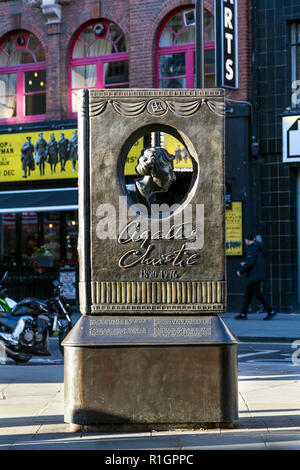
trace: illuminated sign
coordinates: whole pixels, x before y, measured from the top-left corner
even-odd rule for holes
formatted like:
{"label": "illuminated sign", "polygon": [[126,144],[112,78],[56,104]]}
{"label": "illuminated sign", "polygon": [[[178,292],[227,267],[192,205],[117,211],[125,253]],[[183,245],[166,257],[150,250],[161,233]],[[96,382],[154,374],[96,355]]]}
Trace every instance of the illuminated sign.
{"label": "illuminated sign", "polygon": [[66,130],[61,130],[37,132],[27,132],[12,134],[0,134],[0,182],[4,183],[21,181],[52,180],[71,178],[77,178],[78,174],[77,137],[77,129],[68,129]]}

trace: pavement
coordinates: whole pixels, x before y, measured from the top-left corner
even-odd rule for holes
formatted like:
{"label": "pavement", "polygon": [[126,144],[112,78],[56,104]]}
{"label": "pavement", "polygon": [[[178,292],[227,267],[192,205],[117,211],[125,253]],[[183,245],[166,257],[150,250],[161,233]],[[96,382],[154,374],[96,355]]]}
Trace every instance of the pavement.
{"label": "pavement", "polygon": [[291,342],[295,340],[300,340],[300,313],[279,313],[269,321],[263,321],[267,314],[265,313],[249,313],[246,320],[236,320],[234,317],[238,315],[237,313],[227,313],[220,316],[238,339],[242,341],[278,341]]}
{"label": "pavement", "polygon": [[[244,451],[265,450],[300,450],[300,314],[279,314],[269,322],[263,321],[265,314],[250,314],[247,320],[236,320],[233,313],[225,313],[222,318],[237,338],[241,341],[268,341],[279,342],[283,341],[291,343],[291,362],[272,363],[238,362],[238,382],[239,418],[232,429],[217,428],[207,429],[175,429],[168,431],[124,432],[73,432],[69,425],[64,422],[64,402],[63,363],[28,364],[24,365],[6,364],[0,365],[0,450],[81,450],[99,450],[98,463],[113,464],[128,464],[125,466],[143,468],[149,461],[150,455],[158,459],[149,463],[171,464],[164,455],[182,455],[181,464],[201,463],[197,452],[211,450],[240,450]],[[183,459],[186,455],[191,455],[189,463]],[[136,457],[140,460],[123,460]]]}

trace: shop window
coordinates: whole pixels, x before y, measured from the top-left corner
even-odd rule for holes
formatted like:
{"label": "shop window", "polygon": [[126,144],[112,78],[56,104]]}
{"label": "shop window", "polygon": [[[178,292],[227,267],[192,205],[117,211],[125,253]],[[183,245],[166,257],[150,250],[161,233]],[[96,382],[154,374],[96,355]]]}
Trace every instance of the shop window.
{"label": "shop window", "polygon": [[35,212],[30,212],[26,213],[24,212],[17,215],[20,219],[20,228],[17,232],[20,230],[21,242],[21,253],[22,265],[27,266],[33,264],[34,255],[35,255],[39,240],[38,237],[38,214]]}
{"label": "shop window", "polygon": [[0,214],[0,262],[3,267],[15,266],[20,267],[34,267],[55,268],[67,265],[78,265],[77,243],[78,239],[78,215],[77,211],[50,211],[48,212],[36,212],[4,213]]}
{"label": "shop window", "polygon": [[0,43],[0,122],[18,122],[40,120],[45,119],[46,105],[46,82],[45,59],[44,52],[40,42],[33,34],[23,31],[13,33],[8,37],[4,38]]}
{"label": "shop window", "polygon": [[126,39],[121,29],[115,24],[106,20],[98,20],[90,23],[81,29],[77,35],[71,49],[71,55],[69,73],[70,81],[71,85],[70,90],[70,108],[72,117],[76,117],[77,109],[76,95],[78,90],[82,89],[101,88],[125,88],[129,86],[128,56]]}
{"label": "shop window", "polygon": [[[16,213],[4,213],[0,215],[0,262],[2,266],[12,266],[16,263],[17,255],[16,232]],[[0,275],[1,277],[4,273],[3,271]]]}
{"label": "shop window", "polygon": [[77,250],[78,236],[78,216],[77,212],[74,211],[66,213],[66,263],[69,265],[76,265],[78,262],[78,254]]}
{"label": "shop window", "polygon": [[61,225],[60,214],[56,212],[50,212],[44,213],[43,222],[43,247],[45,248],[45,252],[49,254],[47,255],[52,258],[51,263],[53,264],[60,260],[61,249],[60,246],[60,229]]}
{"label": "shop window", "polygon": [[[167,19],[162,28],[158,37],[156,52],[156,86],[160,88],[193,88],[196,86],[195,65],[195,10],[190,8],[181,10]],[[215,86],[215,70],[214,51],[215,47],[214,36],[214,17],[205,9],[204,15],[205,55],[204,59],[205,65],[205,86],[210,88]]]}

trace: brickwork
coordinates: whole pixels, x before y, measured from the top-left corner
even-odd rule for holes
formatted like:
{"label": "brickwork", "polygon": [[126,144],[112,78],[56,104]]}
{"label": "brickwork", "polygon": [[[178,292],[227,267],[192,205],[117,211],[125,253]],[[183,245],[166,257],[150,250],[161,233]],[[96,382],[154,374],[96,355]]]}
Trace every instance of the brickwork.
{"label": "brickwork", "polygon": [[[194,7],[194,3],[187,0],[106,0],[99,1],[91,0],[75,0],[71,3],[62,7],[62,24],[46,25],[46,19],[40,8],[33,8],[20,1],[1,1],[0,27],[1,35],[19,29],[25,29],[36,35],[43,45],[46,55],[47,79],[47,120],[60,119],[67,119],[69,115],[69,102],[68,95],[69,83],[68,66],[70,49],[75,33],[84,23],[97,18],[103,18],[116,22],[126,35],[129,48],[130,66],[130,87],[153,87],[155,83],[155,46],[157,35],[165,18],[177,9],[184,7]],[[227,92],[228,97],[238,100],[248,100],[251,96],[251,34],[250,27],[251,11],[248,0],[239,0],[239,89]],[[214,10],[214,0],[205,0],[205,7],[212,15]]]}

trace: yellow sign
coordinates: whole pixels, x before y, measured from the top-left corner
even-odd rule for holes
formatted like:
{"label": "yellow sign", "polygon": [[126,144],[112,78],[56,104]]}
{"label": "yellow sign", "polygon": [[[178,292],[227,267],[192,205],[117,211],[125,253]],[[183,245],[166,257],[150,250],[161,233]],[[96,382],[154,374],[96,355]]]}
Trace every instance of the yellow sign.
{"label": "yellow sign", "polygon": [[[192,161],[187,151],[183,145],[175,138],[169,134],[161,133],[161,137],[163,142],[162,145],[170,154],[175,155],[174,164],[174,171],[193,171],[193,166]],[[126,159],[124,174],[126,175],[136,175],[135,167],[137,166],[137,161],[144,147],[143,143],[144,139],[142,137],[134,144],[130,150]]]}
{"label": "yellow sign", "polygon": [[33,181],[53,180],[69,178],[76,178],[78,169],[77,160],[77,129],[62,130],[8,134],[4,134],[0,135],[0,182]]}
{"label": "yellow sign", "polygon": [[174,171],[193,171],[193,166],[192,161],[185,147],[176,138],[169,134],[164,133],[164,145],[167,150],[171,155],[175,155],[174,164]]}
{"label": "yellow sign", "polygon": [[226,210],[226,255],[231,256],[239,256],[243,255],[243,241],[242,218],[242,202],[232,202],[232,210]]}
{"label": "yellow sign", "polygon": [[136,141],[135,143],[131,148],[128,154],[126,159],[124,173],[126,176],[129,175],[136,175],[135,167],[137,166],[137,161],[139,157],[141,154],[143,147],[144,149],[144,145],[143,143],[144,139],[143,137]]}

